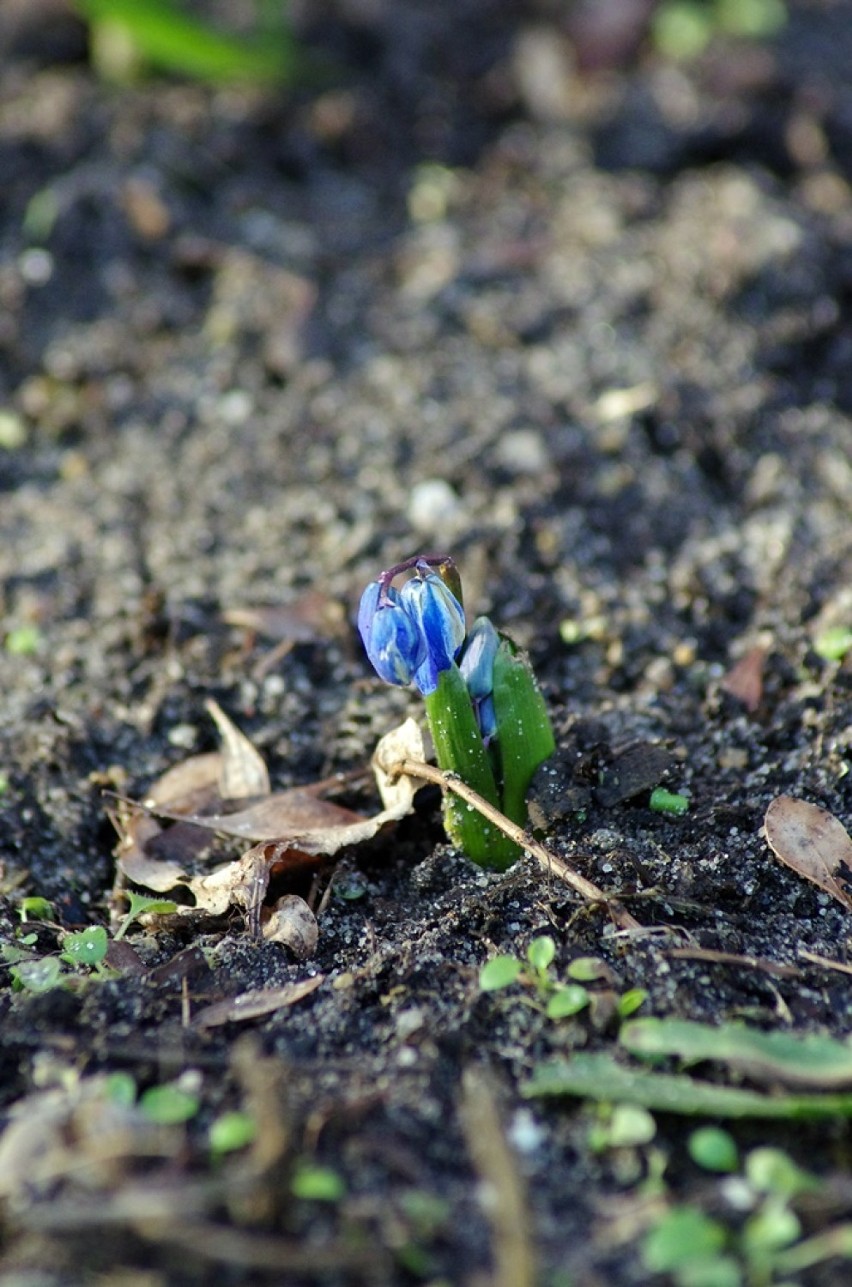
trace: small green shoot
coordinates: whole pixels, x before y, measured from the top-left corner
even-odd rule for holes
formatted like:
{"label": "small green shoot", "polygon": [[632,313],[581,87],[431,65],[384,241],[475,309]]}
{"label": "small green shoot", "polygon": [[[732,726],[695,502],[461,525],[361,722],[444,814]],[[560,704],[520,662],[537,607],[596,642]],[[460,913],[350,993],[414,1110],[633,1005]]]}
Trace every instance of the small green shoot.
{"label": "small green shoot", "polygon": [[257,1124],[255,1118],[248,1113],[239,1111],[229,1111],[216,1118],[210,1127],[209,1140],[210,1151],[214,1156],[219,1157],[244,1148],[253,1142],[257,1134]]}
{"label": "small green shoot", "polygon": [[485,992],[501,990],[512,985],[518,981],[523,972],[523,963],[517,958],[507,955],[499,955],[488,960],[480,971],[479,980],[480,989]]}
{"label": "small green shoot", "polygon": [[333,1169],[302,1160],[295,1168],[291,1182],[291,1191],[295,1197],[307,1200],[331,1203],[339,1202],[346,1195],[346,1186],[342,1177]]}
{"label": "small green shoot", "polygon": [[10,972],[14,989],[36,993],[45,992],[61,983],[62,965],[56,956],[48,956],[39,959],[23,960],[11,967]]}
{"label": "small green shoot", "polygon": [[683,1206],[670,1210],[646,1237],[642,1246],[642,1257],[646,1269],[653,1273],[670,1275],[677,1287],[740,1287],[742,1280],[737,1262],[723,1254],[728,1240],[728,1235],[725,1226],[693,1207]]}
{"label": "small green shoot", "polygon": [[53,916],[53,906],[46,898],[36,896],[22,898],[19,908],[19,912],[22,924],[32,920],[51,920]]}
{"label": "small green shoot", "polygon": [[[506,953],[493,957],[482,967],[479,977],[480,989],[485,992],[498,991],[518,984],[534,991],[548,1018],[556,1020],[576,1015],[591,1004],[591,995],[582,982],[608,981],[612,976],[607,966],[596,957],[577,958],[568,965],[567,973],[572,982],[563,982],[554,976],[551,968],[556,957],[556,943],[550,935],[540,935],[528,944],[525,961]],[[648,997],[644,989],[630,989],[617,1000],[617,1012],[620,1018],[626,1018],[637,1010]]]}
{"label": "small green shoot", "polygon": [[601,1153],[611,1149],[641,1147],[651,1142],[655,1137],[657,1128],[655,1120],[649,1111],[641,1106],[629,1104],[617,1104],[613,1106],[601,1106],[598,1119],[590,1130],[588,1139],[589,1147],[593,1152]]}
{"label": "small green shoot", "polygon": [[196,1116],[200,1107],[200,1101],[197,1095],[186,1090],[174,1083],[147,1088],[140,1097],[139,1105],[145,1116],[158,1125],[173,1125],[185,1122]]}
{"label": "small green shoot", "polygon": [[5,651],[12,656],[33,656],[41,650],[44,642],[44,637],[37,625],[27,624],[9,630],[5,638]]}
{"label": "small green shoot", "polygon": [[671,792],[659,786],[651,792],[649,799],[649,807],[653,811],[679,817],[684,815],[688,811],[690,802],[687,796],[677,793]]}
{"label": "small green shoot", "polygon": [[108,949],[108,938],[106,930],[100,926],[94,926],[87,929],[65,935],[62,940],[61,960],[71,965],[96,967],[102,965]]}
{"label": "small green shoot", "polygon": [[144,913],[151,913],[164,915],[173,913],[177,911],[177,904],[173,901],[145,895],[132,891],[125,891],[124,895],[129,903],[129,909],[115,934],[115,941],[122,939],[126,934],[129,928],[138,917]]}
{"label": "small green shoot", "polygon": [[197,18],[175,0],[76,0],[76,6],[90,24],[92,60],[106,79],[129,81],[146,69],[194,78],[212,84],[240,83],[281,85],[293,81],[304,62],[283,16],[270,28],[245,35],[220,29]]}
{"label": "small green shoot", "polygon": [[693,1161],[704,1169],[717,1173],[733,1173],[739,1165],[739,1152],[735,1141],[730,1133],[719,1127],[707,1126],[696,1130],[690,1136],[688,1142],[688,1151]]}
{"label": "small green shoot", "polygon": [[841,662],[852,649],[852,628],[841,626],[837,626],[824,630],[814,641],[814,651],[825,660]]}

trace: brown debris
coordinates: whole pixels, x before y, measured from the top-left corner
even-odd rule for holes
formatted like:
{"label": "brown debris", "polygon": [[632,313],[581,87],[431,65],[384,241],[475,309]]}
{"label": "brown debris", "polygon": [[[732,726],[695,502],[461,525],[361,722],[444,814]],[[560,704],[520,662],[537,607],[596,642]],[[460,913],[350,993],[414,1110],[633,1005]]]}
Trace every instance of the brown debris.
{"label": "brown debris", "polygon": [[[841,822],[825,809],[803,800],[788,796],[781,796],[772,801],[765,815],[764,825],[767,842],[778,859],[797,873],[832,896],[848,910],[852,911],[852,897],[847,886],[852,865],[852,839]],[[838,878],[837,874],[842,868],[847,871]]]}

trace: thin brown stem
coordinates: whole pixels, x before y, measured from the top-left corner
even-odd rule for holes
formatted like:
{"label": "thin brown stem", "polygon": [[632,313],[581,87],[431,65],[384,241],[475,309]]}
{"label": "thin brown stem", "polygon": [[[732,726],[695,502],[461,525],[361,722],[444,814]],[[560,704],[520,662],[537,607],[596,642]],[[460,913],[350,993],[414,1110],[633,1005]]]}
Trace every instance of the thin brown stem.
{"label": "thin brown stem", "polygon": [[562,879],[587,901],[606,906],[619,929],[626,930],[642,929],[640,923],[615,899],[576,871],[508,818],[452,772],[443,771],[425,762],[405,758],[394,766],[396,773],[427,781],[455,794],[478,811],[525,851],[531,854],[544,870]]}

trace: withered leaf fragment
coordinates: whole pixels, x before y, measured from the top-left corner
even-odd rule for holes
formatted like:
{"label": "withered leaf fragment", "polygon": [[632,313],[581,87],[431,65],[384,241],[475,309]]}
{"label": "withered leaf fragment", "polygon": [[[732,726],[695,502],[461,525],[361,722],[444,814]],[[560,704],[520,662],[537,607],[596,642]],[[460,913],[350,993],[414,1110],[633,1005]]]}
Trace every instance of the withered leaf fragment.
{"label": "withered leaf fragment", "polygon": [[[852,839],[841,822],[827,810],[803,800],[784,795],[772,801],[765,815],[764,825],[767,842],[778,859],[806,879],[831,895],[848,910],[852,911],[852,895],[847,887],[852,871]],[[847,870],[837,878],[842,868]]]}
{"label": "withered leaf fragment", "polygon": [[323,974],[281,986],[282,987],[251,990],[212,1004],[199,1011],[194,1018],[194,1027],[209,1028],[232,1022],[239,1022],[261,1017],[294,1004],[317,989],[324,980]]}
{"label": "withered leaf fragment", "polygon": [[[333,855],[345,846],[360,844],[374,837],[379,830],[410,812],[419,782],[405,776],[396,777],[385,768],[407,758],[423,760],[422,734],[411,719],[379,741],[372,763],[384,809],[369,818],[318,796],[319,784],[285,790],[256,800],[245,808],[228,813],[218,785],[223,780],[222,763],[229,755],[244,765],[235,778],[260,784],[261,779],[230,721],[216,719],[230,746],[220,755],[194,757],[166,773],[147,794],[143,807],[160,818],[174,821],[175,826],[165,830],[148,814],[138,813],[117,819],[121,838],[117,853],[119,869],[127,878],[160,894],[182,885],[195,897],[195,907],[179,908],[177,914],[223,915],[232,905],[242,908],[250,932],[260,935],[262,906],[272,874],[291,868],[315,864],[319,858]],[[237,859],[209,873],[191,875],[184,864],[186,855],[182,836],[183,830],[209,837],[216,833],[256,842]],[[176,845],[169,844],[173,832],[179,832]]]}

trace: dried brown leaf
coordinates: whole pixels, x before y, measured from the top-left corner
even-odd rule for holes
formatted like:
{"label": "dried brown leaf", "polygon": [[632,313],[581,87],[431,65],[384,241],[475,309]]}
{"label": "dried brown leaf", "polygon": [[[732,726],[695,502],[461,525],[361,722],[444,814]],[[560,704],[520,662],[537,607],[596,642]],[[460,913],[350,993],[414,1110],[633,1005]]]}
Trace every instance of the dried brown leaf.
{"label": "dried brown leaf", "polygon": [[224,802],[241,801],[269,795],[271,788],[268,771],[264,759],[247,737],[237,728],[213,699],[207,699],[205,706],[216,725],[222,745],[220,770],[218,777],[219,794]]}
{"label": "dried brown leaf", "polygon": [[275,1011],[293,1005],[317,989],[324,980],[323,974],[282,986],[283,987],[252,990],[210,1005],[197,1013],[194,1018],[194,1027],[209,1028],[232,1022],[240,1022],[262,1017]]}
{"label": "dried brown leaf", "polygon": [[307,960],[314,954],[318,940],[318,926],[316,917],[306,901],[297,895],[289,894],[279,899],[263,922],[262,933],[265,940],[282,943],[300,960]]}
{"label": "dried brown leaf", "polygon": [[843,875],[839,881],[836,875],[842,867],[852,871],[852,839],[841,822],[827,810],[803,800],[788,796],[780,796],[771,802],[764,819],[766,840],[778,859],[809,881],[828,893],[852,912],[852,896],[846,886],[849,876]]}
{"label": "dried brown leaf", "polygon": [[763,696],[763,677],[767,654],[766,649],[761,646],[755,646],[736,662],[721,680],[721,688],[731,696],[740,701],[750,714],[758,710]]}
{"label": "dried brown leaf", "polygon": [[310,642],[340,634],[345,620],[343,604],[319,591],[313,590],[307,592],[289,604],[283,604],[229,609],[223,613],[223,620],[229,624],[246,628],[277,641]]}

